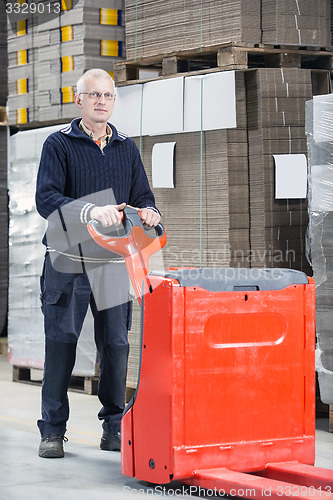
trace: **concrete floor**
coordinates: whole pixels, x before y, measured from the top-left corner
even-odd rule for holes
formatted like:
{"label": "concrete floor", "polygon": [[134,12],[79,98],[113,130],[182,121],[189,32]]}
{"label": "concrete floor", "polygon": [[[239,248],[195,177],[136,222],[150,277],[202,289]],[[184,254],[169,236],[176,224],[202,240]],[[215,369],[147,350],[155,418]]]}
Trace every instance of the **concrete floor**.
{"label": "concrete floor", "polygon": [[[205,495],[203,491],[191,489],[175,482],[167,488],[151,485],[123,476],[120,467],[120,454],[115,452],[100,451],[99,446],[101,426],[96,416],[100,406],[97,397],[75,392],[70,392],[71,414],[67,435],[69,440],[65,447],[65,459],[42,459],[38,457],[37,451],[40,439],[36,424],[40,410],[40,387],[34,385],[12,382],[12,369],[4,356],[0,356],[0,392],[1,396],[0,419],[0,471],[1,476],[0,487],[0,500],[92,500],[104,498],[108,500],[125,497],[148,496],[187,498],[191,495],[198,498],[212,498],[211,494]],[[333,434],[328,432],[328,419],[321,419],[317,421],[316,442],[316,466],[333,469]]]}

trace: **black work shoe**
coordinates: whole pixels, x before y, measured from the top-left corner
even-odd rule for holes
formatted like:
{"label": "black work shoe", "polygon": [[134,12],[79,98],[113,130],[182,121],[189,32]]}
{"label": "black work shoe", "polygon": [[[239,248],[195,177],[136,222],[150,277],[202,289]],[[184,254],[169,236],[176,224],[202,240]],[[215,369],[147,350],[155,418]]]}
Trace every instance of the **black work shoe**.
{"label": "black work shoe", "polygon": [[64,457],[63,442],[67,442],[69,440],[65,436],[61,436],[56,434],[50,434],[43,438],[42,439],[39,448],[39,457],[46,458],[60,458]]}
{"label": "black work shoe", "polygon": [[115,434],[110,433],[103,430],[103,433],[100,444],[100,448],[101,450],[112,451],[120,451],[121,447],[121,435],[119,431]]}

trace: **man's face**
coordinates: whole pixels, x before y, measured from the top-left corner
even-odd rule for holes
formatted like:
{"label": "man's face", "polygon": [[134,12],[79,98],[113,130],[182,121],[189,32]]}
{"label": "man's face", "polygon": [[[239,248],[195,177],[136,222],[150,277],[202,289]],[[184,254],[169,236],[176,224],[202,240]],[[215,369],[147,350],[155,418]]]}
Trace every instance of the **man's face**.
{"label": "man's face", "polygon": [[[85,87],[84,92],[75,96],[75,101],[77,105],[81,110],[83,120],[86,125],[93,125],[106,123],[111,115],[113,108],[115,99],[114,96],[114,86],[112,81],[107,78],[87,78],[85,81]],[[104,94],[112,94],[112,98],[108,99]],[[94,93],[103,95],[99,97],[90,95]]]}

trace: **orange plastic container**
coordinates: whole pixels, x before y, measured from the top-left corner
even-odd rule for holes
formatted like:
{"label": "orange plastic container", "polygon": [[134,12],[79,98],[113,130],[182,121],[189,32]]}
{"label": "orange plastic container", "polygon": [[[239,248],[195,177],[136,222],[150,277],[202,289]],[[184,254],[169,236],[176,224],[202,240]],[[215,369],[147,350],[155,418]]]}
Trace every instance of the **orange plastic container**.
{"label": "orange plastic container", "polygon": [[231,471],[248,472],[264,471],[269,463],[297,461],[302,464],[314,465],[315,455],[315,373],[314,358],[315,336],[315,288],[313,280],[302,273],[286,269],[173,269],[160,276],[152,274],[144,281],[141,362],[138,388],[122,420],[122,474],[153,483],[165,484],[173,480],[189,482],[195,479],[195,471],[226,468]]}

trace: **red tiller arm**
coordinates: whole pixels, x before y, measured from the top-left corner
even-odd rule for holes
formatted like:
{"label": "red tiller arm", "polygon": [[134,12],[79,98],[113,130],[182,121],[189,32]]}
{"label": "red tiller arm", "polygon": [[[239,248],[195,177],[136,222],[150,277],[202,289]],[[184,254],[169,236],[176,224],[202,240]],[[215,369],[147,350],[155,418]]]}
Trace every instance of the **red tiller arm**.
{"label": "red tiller arm", "polygon": [[142,288],[142,282],[148,273],[150,256],[162,248],[166,245],[167,238],[165,230],[162,224],[158,224],[154,229],[148,229],[143,226],[139,212],[133,208],[125,207],[123,211],[123,223],[120,227],[112,226],[104,228],[95,220],[89,222],[87,228],[89,233],[96,243],[102,247],[123,257],[128,270],[129,276],[139,303],[141,306]]}

